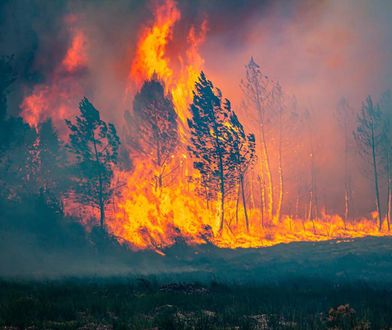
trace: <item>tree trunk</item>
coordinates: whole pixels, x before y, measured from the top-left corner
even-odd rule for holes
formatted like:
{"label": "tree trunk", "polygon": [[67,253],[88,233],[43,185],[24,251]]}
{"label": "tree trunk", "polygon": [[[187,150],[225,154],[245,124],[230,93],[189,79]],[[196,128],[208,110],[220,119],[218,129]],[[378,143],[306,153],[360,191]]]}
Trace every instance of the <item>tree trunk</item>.
{"label": "tree trunk", "polygon": [[299,206],[300,198],[300,194],[298,191],[297,194],[295,206],[295,211],[294,218],[297,219],[299,218]]}
{"label": "tree trunk", "polygon": [[221,203],[221,219],[220,223],[219,232],[222,232],[224,225],[224,207],[225,191],[224,172],[223,167],[223,163],[222,154],[220,150],[218,151],[219,157],[219,171],[220,183]]}
{"label": "tree trunk", "polygon": [[283,200],[283,178],[282,157],[282,127],[281,118],[280,120],[280,125],[279,123],[280,128],[279,135],[279,151],[278,149],[279,157],[279,163],[278,167],[279,177],[279,194],[276,209],[276,216],[279,223],[281,219],[281,212]]}
{"label": "tree trunk", "polygon": [[344,228],[346,231],[347,227],[347,222],[349,214],[349,200],[347,188],[346,186],[345,193],[345,207],[344,224]]}
{"label": "tree trunk", "polygon": [[156,145],[157,150],[156,151],[157,163],[159,174],[156,179],[156,184],[158,189],[161,189],[163,185],[163,181],[162,168],[161,168],[162,166],[161,161],[162,163],[161,156],[161,145],[160,140],[161,139],[157,138]]}
{"label": "tree trunk", "polygon": [[204,184],[205,192],[206,206],[208,210],[209,208],[209,197],[207,184],[206,182]]}
{"label": "tree trunk", "polygon": [[101,201],[100,204],[100,225],[102,229],[104,228],[105,214],[105,209],[103,201]]}
{"label": "tree trunk", "polygon": [[392,193],[391,189],[392,189],[391,183],[392,185],[391,168],[391,161],[389,152],[388,150],[387,157],[387,170],[388,180],[387,207],[387,221],[388,231],[390,231],[391,214],[392,200]]}
{"label": "tree trunk", "polygon": [[99,187],[98,196],[98,202],[100,213],[100,226],[102,230],[104,229],[105,215],[105,208],[103,194],[103,183],[101,169],[100,170],[101,165],[99,160],[97,147],[95,138],[93,135],[93,143],[96,161],[97,162],[98,170]]}
{"label": "tree trunk", "polygon": [[[347,228],[347,222],[349,214],[349,196],[348,177],[348,173],[347,154],[347,147],[345,147],[345,204],[344,221],[344,225],[345,231]],[[346,143],[347,145],[347,142]]]}
{"label": "tree trunk", "polygon": [[264,221],[264,213],[265,207],[264,209],[265,204],[264,191],[264,185],[261,177],[259,176],[258,175],[258,179],[260,187],[260,202],[261,220],[261,226],[263,229],[265,224]]}
{"label": "tree trunk", "polygon": [[372,121],[371,132],[371,145],[372,153],[373,171],[374,175],[375,191],[376,202],[377,214],[379,225],[379,231],[381,231],[382,227],[382,220],[381,207],[379,189],[378,174],[376,158],[375,134],[374,129],[374,125]]}
{"label": "tree trunk", "polygon": [[273,191],[273,183],[271,170],[269,157],[267,145],[266,143],[264,129],[263,124],[261,124],[261,129],[262,151],[262,162],[263,166],[262,171],[265,170],[265,174],[267,179],[266,186],[266,211],[269,221],[272,221],[273,213],[274,202],[273,199],[274,194]]}
{"label": "tree trunk", "polygon": [[238,226],[239,219],[238,215],[239,211],[239,206],[240,192],[240,188],[241,188],[239,184],[238,187],[238,191],[236,201],[236,213],[235,211],[236,225]]}
{"label": "tree trunk", "polygon": [[[273,209],[273,183],[271,169],[267,144],[265,136],[264,124],[264,111],[262,107],[261,101],[260,88],[259,84],[257,80],[255,80],[256,100],[256,104],[257,110],[259,114],[260,124],[260,139],[262,142],[262,158],[261,162],[264,163],[266,176],[267,176],[267,202],[268,200],[267,209],[267,216],[269,217],[269,221],[272,221]],[[264,177],[263,169],[262,166],[262,173]]]}
{"label": "tree trunk", "polygon": [[389,173],[388,176],[388,185],[387,208],[387,221],[388,231],[390,231],[391,213],[392,196],[391,191],[391,177]]}
{"label": "tree trunk", "polygon": [[344,163],[345,169],[345,204],[344,221],[344,225],[345,231],[347,228],[347,222],[349,217],[350,209],[350,193],[351,189],[350,184],[348,164],[348,137],[347,133],[348,129],[347,118],[344,118],[344,125],[345,145],[345,158]]}
{"label": "tree trunk", "polygon": [[243,204],[244,212],[245,219],[247,232],[249,232],[249,222],[247,212],[246,201],[244,189],[244,179],[242,174],[240,177],[240,182],[242,194],[242,200]]}

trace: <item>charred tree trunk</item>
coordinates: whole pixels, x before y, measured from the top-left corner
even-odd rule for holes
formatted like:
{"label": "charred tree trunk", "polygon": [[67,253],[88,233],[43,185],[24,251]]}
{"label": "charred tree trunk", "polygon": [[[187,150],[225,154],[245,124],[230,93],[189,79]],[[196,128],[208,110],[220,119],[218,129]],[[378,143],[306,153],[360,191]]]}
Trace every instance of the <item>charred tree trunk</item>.
{"label": "charred tree trunk", "polygon": [[264,178],[264,170],[267,177],[267,203],[266,207],[267,215],[270,221],[272,221],[273,209],[273,183],[271,170],[268,149],[265,135],[264,120],[264,116],[261,102],[260,87],[258,82],[256,79],[256,102],[257,110],[260,116],[260,139],[262,143],[262,161],[261,159],[262,166],[261,170]]}
{"label": "charred tree trunk", "polygon": [[225,186],[223,168],[223,162],[221,152],[219,156],[220,179],[220,183],[221,205],[220,209],[221,213],[221,218],[220,223],[219,232],[222,232],[224,225],[224,213],[225,193]]}
{"label": "charred tree trunk", "polygon": [[158,189],[161,189],[163,185],[163,176],[161,166],[162,166],[161,162],[161,147],[160,140],[161,139],[157,138],[156,143],[156,149],[157,147],[156,153],[157,161],[157,165],[159,169],[159,173],[156,179],[156,185]]}
{"label": "charred tree trunk", "polygon": [[266,198],[264,198],[266,214],[270,222],[272,221],[274,204],[273,197],[274,196],[273,189],[272,173],[271,172],[270,163],[267,145],[265,138],[264,127],[261,123],[261,130],[262,152],[262,167],[261,169],[263,177],[266,175],[267,182],[266,182],[264,190],[265,192]]}
{"label": "charred tree trunk", "polygon": [[348,158],[348,153],[349,149],[348,144],[348,129],[347,118],[345,118],[344,123],[345,145],[345,158],[344,162],[345,170],[345,202],[344,223],[344,228],[347,229],[347,222],[349,218],[350,214],[351,200],[351,182],[349,173]]}
{"label": "charred tree trunk", "polygon": [[209,208],[209,196],[208,187],[206,182],[204,182],[205,196],[206,202],[206,206],[208,210]]}
{"label": "charred tree trunk", "polygon": [[240,176],[240,182],[242,195],[242,199],[244,211],[245,220],[247,232],[249,232],[249,222],[247,212],[246,201],[244,189],[244,178],[242,173]]}
{"label": "charred tree trunk", "polygon": [[264,187],[264,183],[261,177],[259,176],[258,175],[258,179],[260,187],[260,202],[261,220],[261,227],[264,228],[265,224],[264,214],[265,206],[265,198],[264,191],[265,193]]}
{"label": "charred tree trunk", "polygon": [[276,216],[279,223],[281,219],[281,212],[283,201],[283,190],[284,186],[283,179],[282,155],[282,121],[281,117],[282,115],[280,111],[279,124],[279,148],[278,152],[279,156],[279,163],[278,167],[279,177],[279,194],[276,209]]}
{"label": "charred tree trunk", "polygon": [[100,212],[100,226],[102,230],[104,229],[105,217],[105,208],[103,194],[103,183],[101,169],[100,170],[101,165],[99,159],[98,151],[97,148],[97,144],[94,136],[92,137],[93,141],[94,150],[98,171],[98,185],[99,183],[98,190],[98,204]]}
{"label": "charred tree trunk", "polygon": [[388,150],[387,157],[387,174],[388,178],[387,187],[387,221],[388,231],[390,231],[391,216],[392,198],[392,187],[391,164],[391,157],[389,152]]}
{"label": "charred tree trunk", "polygon": [[375,131],[374,124],[372,121],[371,130],[371,141],[372,161],[374,178],[375,190],[376,204],[378,221],[379,223],[379,231],[381,231],[382,227],[382,222],[381,205],[380,201],[379,184],[378,173],[376,156],[376,152]]}
{"label": "charred tree trunk", "polygon": [[235,211],[236,225],[238,226],[239,221],[239,217],[238,215],[239,211],[239,207],[240,193],[241,186],[239,184],[238,187],[238,191],[236,201],[236,213]]}

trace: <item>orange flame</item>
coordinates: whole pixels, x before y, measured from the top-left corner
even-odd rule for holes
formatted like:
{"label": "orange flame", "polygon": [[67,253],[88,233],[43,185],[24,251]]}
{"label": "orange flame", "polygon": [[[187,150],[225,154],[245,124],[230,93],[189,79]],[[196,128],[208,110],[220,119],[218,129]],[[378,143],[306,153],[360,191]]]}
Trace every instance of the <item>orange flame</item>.
{"label": "orange flame", "polygon": [[86,44],[85,36],[82,31],[76,30],[73,35],[71,45],[66,54],[62,62],[62,65],[66,72],[71,73],[83,68],[87,65]]}
{"label": "orange flame", "polygon": [[184,126],[187,116],[187,109],[192,97],[192,91],[204,61],[199,52],[199,48],[204,40],[207,28],[206,20],[201,26],[199,33],[196,33],[194,26],[190,28],[186,42],[187,46],[184,57],[180,55],[176,58],[170,58],[167,53],[167,49],[170,42],[173,42],[173,32],[175,25],[180,19],[181,15],[173,0],[167,0],[155,8],[154,13],[155,22],[152,25],[144,29],[138,42],[135,57],[132,63],[130,74],[130,80],[135,81],[138,87],[146,80],[152,78],[155,73],[164,83],[167,91],[171,93],[176,111],[180,119],[181,129],[181,133],[184,133]]}
{"label": "orange flame", "polygon": [[[315,241],[361,237],[370,235],[379,236],[388,235],[385,220],[383,231],[378,231],[376,221],[369,219],[358,219],[345,224],[340,216],[324,214],[321,219],[309,220],[295,219],[286,215],[279,221],[268,221],[268,225],[262,226],[260,210],[254,205],[248,208],[249,224],[249,232],[246,227],[241,204],[238,217],[236,220],[236,201],[226,200],[226,222],[223,232],[219,231],[219,209],[215,202],[207,203],[196,193],[198,176],[194,173],[191,161],[184,150],[187,142],[186,120],[195,82],[205,62],[199,52],[207,31],[207,21],[203,22],[198,30],[193,26],[188,31],[186,40],[178,47],[186,49],[179,55],[173,55],[168,51],[174,40],[175,25],[181,20],[181,14],[173,0],[167,0],[154,9],[154,21],[142,30],[130,71],[130,78],[139,88],[146,79],[151,79],[155,73],[165,84],[166,91],[172,98],[179,120],[182,146],[172,155],[169,166],[167,185],[158,189],[154,185],[155,168],[147,156],[137,155],[132,156],[135,167],[132,172],[123,172],[117,169],[116,176],[125,177],[126,186],[122,189],[122,196],[114,201],[112,210],[108,210],[106,226],[117,237],[126,241],[136,248],[151,248],[157,250],[175,243],[177,239],[183,239],[190,244],[201,244],[210,242],[220,247],[237,248],[259,247],[296,241]],[[71,38],[69,48],[47,84],[40,84],[34,87],[33,92],[25,98],[22,104],[22,116],[30,125],[35,126],[48,117],[61,120],[72,116],[83,93],[80,85],[75,79],[75,74],[87,67],[88,59],[86,48],[87,42],[85,34],[79,29],[69,27]],[[75,25],[75,17],[68,20],[67,24]],[[69,210],[73,206],[70,201],[65,207]]]}
{"label": "orange flame", "polygon": [[[187,38],[185,55],[178,58],[170,57],[167,50],[173,40],[174,26],[182,18],[173,0],[168,0],[154,10],[154,22],[142,31],[130,72],[130,78],[139,88],[145,79],[151,79],[155,73],[165,84],[167,91],[172,97],[178,117],[184,145],[172,155],[170,184],[159,189],[153,187],[154,168],[147,156],[133,155],[135,167],[132,173],[116,173],[126,177],[126,185],[122,192],[122,197],[115,204],[112,216],[107,220],[107,227],[114,235],[128,242],[134,247],[142,249],[151,248],[158,251],[163,247],[172,245],[180,238],[191,244],[201,244],[210,242],[220,247],[235,248],[259,247],[296,241],[318,241],[331,239],[389,235],[388,232],[379,232],[375,221],[367,219],[359,219],[345,224],[341,216],[324,214],[322,219],[308,220],[295,219],[287,216],[278,221],[269,221],[267,226],[261,224],[260,210],[253,206],[248,209],[250,228],[249,233],[246,229],[244,216],[240,215],[235,221],[236,206],[233,200],[226,201],[226,224],[223,231],[219,233],[219,207],[213,203],[207,204],[196,192],[198,176],[193,171],[191,161],[184,152],[187,141],[186,121],[193,88],[204,62],[198,51],[204,40],[207,29],[207,23],[203,22],[198,35],[194,27],[190,28]],[[180,65],[175,65],[177,59]]]}
{"label": "orange flame", "polygon": [[[25,97],[21,105],[23,119],[31,126],[37,127],[39,123],[50,117],[55,121],[62,121],[74,112],[75,106],[82,95],[79,84],[73,75],[87,67],[86,40],[84,33],[81,30],[68,26],[71,37],[70,46],[61,62],[57,67],[50,78],[48,83],[34,86],[32,93]],[[75,19],[70,19],[67,16],[66,21],[69,23],[74,23]]]}

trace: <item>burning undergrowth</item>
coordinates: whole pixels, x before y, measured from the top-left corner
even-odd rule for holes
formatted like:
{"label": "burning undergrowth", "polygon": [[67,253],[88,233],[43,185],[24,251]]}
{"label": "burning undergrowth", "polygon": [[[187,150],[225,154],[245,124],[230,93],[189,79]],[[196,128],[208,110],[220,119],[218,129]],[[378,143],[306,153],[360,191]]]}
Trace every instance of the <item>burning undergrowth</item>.
{"label": "burning undergrowth", "polygon": [[[31,191],[57,206],[60,213],[76,217],[90,230],[97,225],[133,249],[152,249],[162,254],[165,249],[182,240],[191,245],[208,244],[223,248],[253,248],[300,241],[317,241],[374,236],[389,236],[391,207],[390,152],[390,127],[379,123],[388,123],[392,103],[390,93],[385,93],[376,106],[370,98],[365,102],[357,121],[348,102],[341,100],[336,111],[344,147],[337,151],[340,186],[330,199],[323,197],[329,174],[321,174],[330,154],[321,152],[318,116],[277,82],[266,75],[252,56],[246,64],[233,103],[226,96],[209,78],[209,72],[204,72],[207,60],[203,56],[203,48],[208,41],[210,27],[216,34],[216,22],[211,17],[189,20],[188,13],[182,14],[180,5],[172,0],[152,2],[149,16],[137,30],[134,49],[116,57],[115,50],[102,65],[109,82],[102,82],[95,71],[97,66],[97,40],[83,14],[67,14],[60,19],[67,37],[67,48],[43,81],[24,87],[24,97],[20,104],[22,118],[30,127],[25,170],[20,179]],[[375,207],[363,211],[361,205],[356,208],[351,169],[360,158],[351,151],[356,148],[371,154],[369,167],[375,170],[376,212],[370,213]],[[18,189],[10,189],[4,198],[14,199]],[[53,183],[59,180],[58,169],[65,184],[60,188]],[[61,163],[55,170],[49,160]],[[96,85],[101,92],[90,92]],[[60,149],[64,151],[64,158],[59,159]],[[115,96],[105,90],[116,89]],[[51,127],[45,134],[45,124]],[[386,142],[378,142],[380,135]]]}

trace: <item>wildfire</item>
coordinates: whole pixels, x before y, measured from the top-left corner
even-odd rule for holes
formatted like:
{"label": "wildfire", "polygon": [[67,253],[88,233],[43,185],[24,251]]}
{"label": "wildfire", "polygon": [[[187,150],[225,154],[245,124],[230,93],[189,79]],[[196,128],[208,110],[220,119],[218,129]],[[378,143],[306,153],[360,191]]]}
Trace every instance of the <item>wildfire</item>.
{"label": "wildfire", "polygon": [[278,221],[271,221],[266,225],[262,225],[260,210],[254,205],[248,209],[250,228],[247,232],[243,216],[238,214],[238,207],[232,199],[226,202],[226,224],[223,231],[219,232],[219,207],[213,203],[208,204],[196,193],[198,179],[188,155],[184,152],[187,141],[187,130],[185,124],[188,117],[193,88],[204,62],[199,52],[200,45],[203,43],[207,29],[207,21],[203,22],[197,35],[195,27],[190,28],[186,43],[188,47],[179,60],[168,55],[167,49],[173,41],[174,27],[182,17],[173,0],[168,0],[154,10],[154,22],[142,30],[130,72],[130,79],[140,87],[142,83],[156,75],[164,82],[167,92],[172,98],[179,120],[179,127],[182,134],[182,146],[173,154],[169,167],[169,184],[158,189],[153,185],[157,170],[147,156],[132,155],[135,167],[131,173],[121,173],[126,179],[126,185],[122,192],[122,196],[117,202],[114,214],[107,223],[108,230],[137,248],[151,248],[157,250],[175,243],[177,239],[182,239],[191,244],[212,243],[220,247],[235,248],[241,247],[246,248],[267,246],[295,241],[318,241],[330,239],[361,237],[371,235],[386,235],[378,230],[376,222],[366,219],[357,220],[345,224],[342,218],[336,215],[324,215],[322,219],[302,220],[287,216]]}
{"label": "wildfire", "polygon": [[186,42],[185,56],[179,54],[177,58],[170,57],[167,53],[168,45],[173,42],[173,33],[175,25],[181,18],[181,14],[173,0],[167,0],[154,9],[154,24],[143,29],[137,45],[135,57],[132,63],[130,74],[130,80],[137,83],[138,88],[146,80],[151,78],[155,75],[164,82],[167,92],[171,93],[177,114],[180,118],[182,130],[186,121],[188,109],[187,109],[192,97],[192,91],[198,75],[204,62],[199,53],[199,47],[203,43],[207,29],[207,24],[205,20],[201,25],[200,30],[198,34],[193,26],[189,30]]}
{"label": "wildfire", "polygon": [[[345,223],[342,218],[336,215],[323,214],[322,218],[314,219],[308,218],[304,220],[293,216],[284,216],[280,219],[267,219],[267,223],[262,223],[262,215],[251,190],[248,207],[249,231],[246,225],[241,204],[230,198],[225,202],[226,221],[223,230],[219,230],[220,210],[216,202],[207,202],[196,193],[200,179],[193,169],[192,161],[186,151],[188,140],[187,121],[195,83],[203,66],[204,61],[199,51],[207,32],[207,21],[203,21],[198,28],[191,26],[186,34],[186,40],[175,40],[175,28],[182,18],[174,0],[167,0],[154,8],[153,22],[142,29],[138,40],[134,58],[131,62],[129,80],[139,89],[144,81],[151,79],[156,75],[165,85],[166,93],[171,96],[178,119],[178,127],[180,138],[180,144],[165,165],[165,186],[156,187],[156,179],[160,172],[148,155],[132,153],[133,170],[126,172],[119,169],[115,170],[117,176],[122,178],[125,184],[121,189],[120,197],[115,197],[112,210],[108,210],[106,225],[109,231],[117,237],[126,241],[135,248],[159,250],[175,243],[177,239],[183,239],[190,244],[202,244],[209,242],[221,247],[234,248],[242,247],[246,248],[268,246],[296,241],[315,241],[361,237],[370,235],[379,236],[388,235],[385,220],[383,231],[379,231],[376,221],[367,219],[358,219]],[[48,117],[61,122],[75,114],[77,102],[83,97],[83,89],[76,78],[80,78],[79,73],[88,67],[87,42],[84,32],[75,27],[77,20],[73,17],[66,20],[71,38],[67,51],[46,83],[36,85],[31,94],[26,97],[21,105],[23,119],[32,126],[36,126]],[[169,51],[173,43],[178,53]],[[246,185],[252,185],[248,177]]]}

